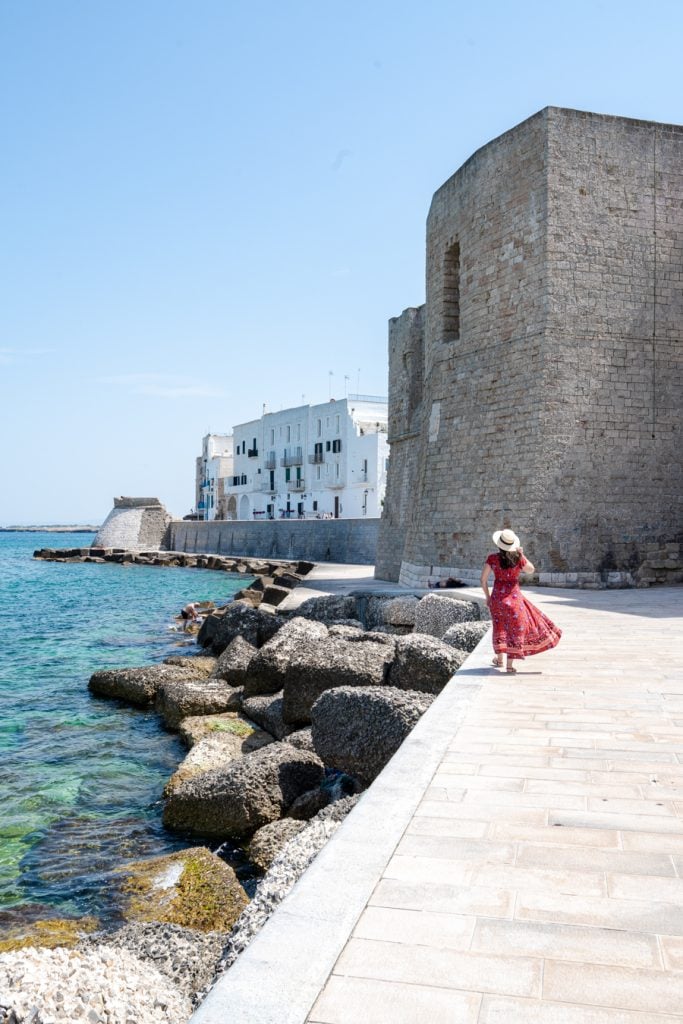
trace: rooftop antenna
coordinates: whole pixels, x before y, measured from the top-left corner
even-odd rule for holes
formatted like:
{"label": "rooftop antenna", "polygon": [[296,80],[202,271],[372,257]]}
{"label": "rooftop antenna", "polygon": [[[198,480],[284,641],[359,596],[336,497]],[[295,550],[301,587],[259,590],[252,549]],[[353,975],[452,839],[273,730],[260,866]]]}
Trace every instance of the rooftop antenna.
{"label": "rooftop antenna", "polygon": [[358,368],[357,373],[357,393],[360,394],[360,378],[361,370],[362,369]]}
{"label": "rooftop antenna", "polygon": [[348,396],[348,387],[350,379],[349,375],[345,375],[344,378],[344,390],[345,398],[349,397]]}
{"label": "rooftop antenna", "polygon": [[328,394],[330,401],[332,397],[332,385],[333,375],[334,377],[333,371],[328,371],[329,386],[328,390]]}

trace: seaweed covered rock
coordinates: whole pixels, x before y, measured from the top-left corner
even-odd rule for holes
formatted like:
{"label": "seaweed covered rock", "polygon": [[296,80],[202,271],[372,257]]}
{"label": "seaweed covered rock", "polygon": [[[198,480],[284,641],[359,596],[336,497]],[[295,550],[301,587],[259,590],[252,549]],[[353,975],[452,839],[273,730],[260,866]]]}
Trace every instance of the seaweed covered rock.
{"label": "seaweed covered rock", "polygon": [[177,729],[181,721],[186,717],[212,714],[241,709],[241,691],[231,686],[223,680],[210,678],[201,680],[191,679],[184,679],[167,682],[160,686],[156,696],[155,709],[162,718],[167,728]]}
{"label": "seaweed covered rock", "polygon": [[159,664],[141,667],[97,670],[90,678],[88,688],[92,694],[101,697],[118,699],[137,706],[144,706],[153,702],[161,686],[166,683],[192,680],[199,681],[202,677],[190,666],[183,666]]}
{"label": "seaweed covered rock", "polygon": [[431,636],[423,634],[413,634],[396,639],[396,655],[390,671],[390,681],[392,685],[403,689],[438,694],[466,659],[467,654]]}
{"label": "seaweed covered rock", "polygon": [[250,662],[244,681],[245,697],[274,693],[282,689],[285,679],[291,674],[293,661],[298,658],[305,658],[308,652],[314,651],[321,641],[327,638],[328,632],[325,625],[296,616],[280,628],[276,635],[265,644]]}
{"label": "seaweed covered rock", "polygon": [[248,848],[249,859],[262,871],[267,871],[273,861],[287,843],[305,827],[306,822],[297,820],[293,818],[284,818],[261,827],[253,836]]}
{"label": "seaweed covered rock", "polygon": [[217,731],[205,736],[195,744],[168,781],[164,789],[164,796],[168,796],[185,781],[205,772],[220,768],[273,742],[273,736],[261,730],[245,724],[245,733],[241,736],[231,731]]}
{"label": "seaweed covered rock", "polygon": [[344,687],[326,691],[316,702],[312,710],[312,735],[315,748],[327,767],[339,769],[356,777],[366,786],[371,783],[394,754],[434,698],[429,694],[402,690],[392,687]]}
{"label": "seaweed covered rock", "polygon": [[416,633],[423,633],[442,638],[448,629],[457,622],[474,621],[481,619],[479,605],[472,601],[466,601],[435,594],[430,594],[425,596],[419,601],[415,611],[415,622],[414,629]]}
{"label": "seaweed covered rock", "polygon": [[228,733],[242,740],[248,739],[256,728],[255,723],[235,710],[227,712],[209,715],[191,716],[183,719],[179,725],[178,730],[181,740],[190,748],[194,747],[202,738],[219,733]]}
{"label": "seaweed covered rock", "polygon": [[285,721],[293,725],[307,725],[311,720],[311,708],[320,695],[329,689],[347,686],[366,687],[371,686],[382,687],[388,684],[390,667],[394,656],[394,639],[382,635],[378,637],[366,633],[354,638],[330,637],[293,656],[284,677],[283,694],[283,716]]}
{"label": "seaweed covered rock", "polygon": [[162,819],[168,828],[210,837],[238,837],[250,834],[263,825],[278,819],[300,794],[319,785],[324,775],[322,761],[313,753],[298,750],[283,741],[265,747],[223,768],[202,774],[180,785],[166,802]]}
{"label": "seaweed covered rock", "polygon": [[214,669],[211,675],[227,682],[232,686],[243,686],[250,663],[258,651],[257,647],[241,636],[236,636],[228,645],[216,661]]}
{"label": "seaweed covered rock", "polygon": [[223,861],[204,847],[196,847],[167,855],[135,862],[119,870],[126,875],[121,888],[125,899],[124,917],[128,920],[166,922],[203,931],[229,931],[247,904],[248,899],[233,870]]}
{"label": "seaweed covered rock", "polygon": [[450,627],[443,636],[443,642],[461,650],[465,651],[469,653],[473,651],[490,627],[490,622],[486,621],[477,621],[475,622],[466,622],[458,623]]}

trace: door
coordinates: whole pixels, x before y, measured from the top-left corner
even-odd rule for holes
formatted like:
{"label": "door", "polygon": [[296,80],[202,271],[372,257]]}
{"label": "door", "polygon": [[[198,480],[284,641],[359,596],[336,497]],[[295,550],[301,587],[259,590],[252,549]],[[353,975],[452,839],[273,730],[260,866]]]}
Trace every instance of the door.
{"label": "door", "polygon": [[339,496],[335,496],[334,501],[334,518],[339,518],[340,514],[340,500]]}

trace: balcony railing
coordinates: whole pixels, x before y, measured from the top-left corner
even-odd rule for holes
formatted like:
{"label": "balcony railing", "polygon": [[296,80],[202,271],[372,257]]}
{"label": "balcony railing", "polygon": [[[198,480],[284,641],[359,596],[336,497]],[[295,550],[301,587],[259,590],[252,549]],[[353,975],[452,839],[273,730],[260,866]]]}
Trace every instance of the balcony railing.
{"label": "balcony railing", "polygon": [[277,458],[275,453],[269,453],[265,458],[264,463],[264,467],[268,470],[275,470],[277,466]]}
{"label": "balcony railing", "polygon": [[308,460],[309,464],[324,464],[324,452],[316,452],[308,455]]}
{"label": "balcony railing", "polygon": [[286,453],[280,461],[281,466],[287,468],[295,466],[299,466],[303,464],[303,454],[301,449],[299,449],[295,452]]}
{"label": "balcony railing", "polygon": [[333,489],[342,489],[345,485],[345,479],[342,477],[334,477],[329,479],[325,479],[323,482],[325,487]]}
{"label": "balcony railing", "polygon": [[305,490],[305,481],[302,479],[295,479],[287,482],[285,486],[290,491],[300,492]]}
{"label": "balcony railing", "polygon": [[262,493],[270,493],[275,494],[278,490],[276,483],[272,488],[269,481],[260,481],[257,486],[257,490]]}

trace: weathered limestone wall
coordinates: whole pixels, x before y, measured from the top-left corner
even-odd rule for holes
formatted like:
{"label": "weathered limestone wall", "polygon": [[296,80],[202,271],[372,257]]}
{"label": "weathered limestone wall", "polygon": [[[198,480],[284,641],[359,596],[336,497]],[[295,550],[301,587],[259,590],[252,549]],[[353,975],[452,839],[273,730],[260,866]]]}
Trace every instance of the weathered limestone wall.
{"label": "weathered limestone wall", "polygon": [[388,440],[391,447],[390,462],[381,528],[378,537],[377,562],[382,565],[382,578],[398,580],[408,528],[415,510],[415,495],[419,480],[420,432],[423,406],[424,336],[424,306],[406,309],[401,316],[389,320],[389,409]]}
{"label": "weathered limestone wall", "polygon": [[164,546],[173,551],[285,559],[300,559],[341,563],[373,565],[375,561],[379,519],[360,519],[247,521],[171,522]]}
{"label": "weathered limestone wall", "polygon": [[[508,524],[520,533],[545,582],[593,585],[683,578],[680,556],[683,480],[680,441],[682,382],[680,336],[683,325],[683,129],[549,107],[477,152],[433,197],[428,219],[423,398],[414,418],[420,435],[392,446],[386,510],[378,545],[377,575],[415,585],[430,575],[475,575],[489,549],[492,530]],[[390,330],[390,418],[404,372],[394,326]]]}
{"label": "weathered limestone wall", "polygon": [[94,547],[115,548],[124,548],[128,550],[157,550],[161,547],[170,519],[164,507],[157,499],[114,498],[114,507],[100,528],[93,543]]}

